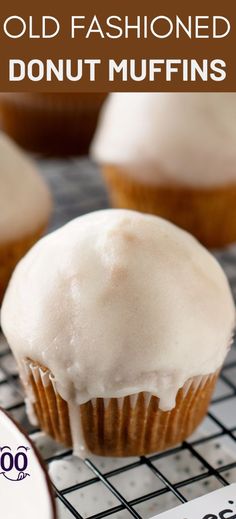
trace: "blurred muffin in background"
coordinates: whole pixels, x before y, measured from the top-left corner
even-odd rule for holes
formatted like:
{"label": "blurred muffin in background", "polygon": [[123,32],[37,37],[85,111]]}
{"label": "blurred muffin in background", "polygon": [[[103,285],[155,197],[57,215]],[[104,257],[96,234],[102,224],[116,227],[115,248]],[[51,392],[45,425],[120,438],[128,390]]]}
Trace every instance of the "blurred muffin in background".
{"label": "blurred muffin in background", "polygon": [[36,167],[9,138],[0,132],[0,304],[13,270],[18,262],[38,239],[41,237],[47,225],[51,211],[52,205],[50,193],[45,183],[37,171]]}
{"label": "blurred muffin in background", "polygon": [[106,96],[104,93],[72,93],[68,94],[60,93],[2,93],[0,96],[0,112],[1,124],[4,131],[23,147],[31,151],[47,154],[59,155],[76,154],[86,154],[88,150],[95,129],[100,108]]}
{"label": "blurred muffin in background", "polygon": [[118,93],[110,95],[104,107],[91,149],[93,158],[100,164],[109,189],[112,204],[116,207],[134,209],[159,215],[171,221],[195,235],[204,245],[210,248],[222,247],[236,240],[236,93]]}

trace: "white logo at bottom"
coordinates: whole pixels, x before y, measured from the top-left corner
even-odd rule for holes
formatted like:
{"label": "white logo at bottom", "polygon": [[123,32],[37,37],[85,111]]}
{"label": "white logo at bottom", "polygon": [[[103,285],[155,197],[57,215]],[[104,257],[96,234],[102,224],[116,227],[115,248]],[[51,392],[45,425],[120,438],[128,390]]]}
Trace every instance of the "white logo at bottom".
{"label": "white logo at bottom", "polygon": [[201,497],[155,516],[151,519],[224,519],[236,519],[236,483],[234,483]]}

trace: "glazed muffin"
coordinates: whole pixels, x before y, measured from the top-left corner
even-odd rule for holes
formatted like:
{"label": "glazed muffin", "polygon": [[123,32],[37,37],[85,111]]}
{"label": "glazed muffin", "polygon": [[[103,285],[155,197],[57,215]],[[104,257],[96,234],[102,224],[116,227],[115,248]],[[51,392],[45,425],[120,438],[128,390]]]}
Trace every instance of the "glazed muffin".
{"label": "glazed muffin", "polygon": [[0,133],[0,304],[11,275],[17,263],[21,258],[42,235],[47,225],[51,212],[52,203],[50,194],[48,188],[38,172],[34,163],[7,137],[2,133]]}
{"label": "glazed muffin", "polygon": [[30,416],[35,416],[41,428],[66,445],[72,445],[79,456],[86,456],[88,451],[102,455],[123,456],[140,455],[164,449],[180,442],[193,432],[204,416],[220,369],[231,342],[235,319],[235,308],[226,278],[219,264],[192,236],[163,219],[127,210],[103,210],[80,217],[39,241],[19,264],[13,275],[2,306],[2,328],[17,360],[28,402],[31,406]]}
{"label": "glazed muffin", "polygon": [[86,154],[88,150],[96,126],[98,114],[106,95],[106,94],[80,93],[62,94],[56,93],[52,94],[44,93],[13,93],[3,94],[0,94],[0,115],[2,127],[15,141],[23,147],[29,150],[46,154],[66,155],[67,154]]}
{"label": "glazed muffin", "polygon": [[141,211],[155,214],[167,219],[195,235],[204,245],[210,248],[222,247],[236,240],[236,93],[121,93],[111,95],[105,105],[92,147],[92,156],[101,165],[113,207],[136,209]]}

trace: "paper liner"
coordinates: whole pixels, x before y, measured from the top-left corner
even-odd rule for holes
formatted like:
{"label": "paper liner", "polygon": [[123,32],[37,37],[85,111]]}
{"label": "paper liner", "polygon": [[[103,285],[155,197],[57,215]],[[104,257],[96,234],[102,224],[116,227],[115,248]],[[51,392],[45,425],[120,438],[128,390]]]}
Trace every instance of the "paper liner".
{"label": "paper liner", "polygon": [[13,271],[17,263],[43,234],[46,227],[46,223],[45,226],[41,227],[29,235],[14,240],[10,240],[6,242],[0,243],[0,304],[2,300],[10,278]]}
{"label": "paper liner", "polygon": [[107,165],[102,168],[105,180],[107,184],[112,204],[114,207],[131,209],[153,214],[160,216],[174,223],[194,235],[208,248],[220,248],[232,242],[236,241],[236,183],[214,188],[193,188],[179,185],[173,186],[167,186],[161,185],[157,186],[139,183],[132,178],[129,173],[114,166]]}
{"label": "paper liner", "polygon": [[85,93],[80,93],[62,94],[18,93],[4,94],[0,94],[0,111],[2,127],[7,133],[23,147],[32,151],[37,152],[51,154],[83,154],[87,153],[94,131],[96,127],[98,114],[106,95],[102,93],[95,94]]}
{"label": "paper liner", "polygon": [[28,360],[24,364],[25,373],[23,378],[27,396],[31,401],[40,426],[44,431],[67,446],[73,446],[77,454],[84,457],[88,451],[99,455],[116,456],[135,456],[163,450],[181,442],[194,431],[205,415],[214,388],[218,373],[189,380],[178,393],[175,408],[167,412],[162,411],[159,407],[159,398],[144,392],[122,398],[112,398],[108,399],[96,398],[80,406],[69,404],[61,398],[56,389],[53,377],[47,369]]}

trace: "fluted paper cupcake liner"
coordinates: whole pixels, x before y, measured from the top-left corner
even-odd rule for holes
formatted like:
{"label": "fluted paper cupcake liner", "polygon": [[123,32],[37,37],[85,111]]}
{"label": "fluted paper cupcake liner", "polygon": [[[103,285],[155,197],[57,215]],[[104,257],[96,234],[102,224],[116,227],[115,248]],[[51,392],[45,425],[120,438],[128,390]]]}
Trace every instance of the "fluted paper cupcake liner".
{"label": "fluted paper cupcake liner", "polygon": [[13,93],[9,94],[0,94],[0,111],[2,127],[11,137],[23,147],[32,151],[48,154],[83,154],[87,153],[94,132],[96,127],[98,114],[105,98],[105,94],[74,93],[70,94],[61,94],[57,93],[51,94]]}
{"label": "fluted paper cupcake liner", "polygon": [[[160,216],[174,223],[178,226],[186,230],[195,236],[208,248],[219,248],[236,241],[236,184],[226,185],[211,188],[189,187],[182,185],[167,186],[163,185],[150,185],[147,183],[141,183],[132,178],[129,173],[114,166],[107,165],[102,168],[105,180],[107,184],[110,195],[111,202],[114,207],[131,209]],[[156,174],[158,176],[158,170]]]}
{"label": "fluted paper cupcake liner", "polygon": [[14,240],[10,239],[0,244],[0,304],[8,284],[9,280],[14,269],[18,262],[34,244],[43,235],[46,225],[35,231],[32,233],[22,237]]}
{"label": "fluted paper cupcake liner", "polygon": [[59,441],[68,446],[72,446],[80,456],[86,456],[88,451],[99,455],[116,456],[137,456],[163,450],[179,443],[191,434],[204,417],[219,373],[192,378],[178,392],[175,409],[165,412],[159,408],[159,399],[151,394],[143,392],[121,398],[96,398],[80,406],[68,403],[58,394],[53,376],[48,369],[30,361],[26,361],[24,367],[25,373],[23,378],[27,396],[30,401],[39,424],[42,429]]}

